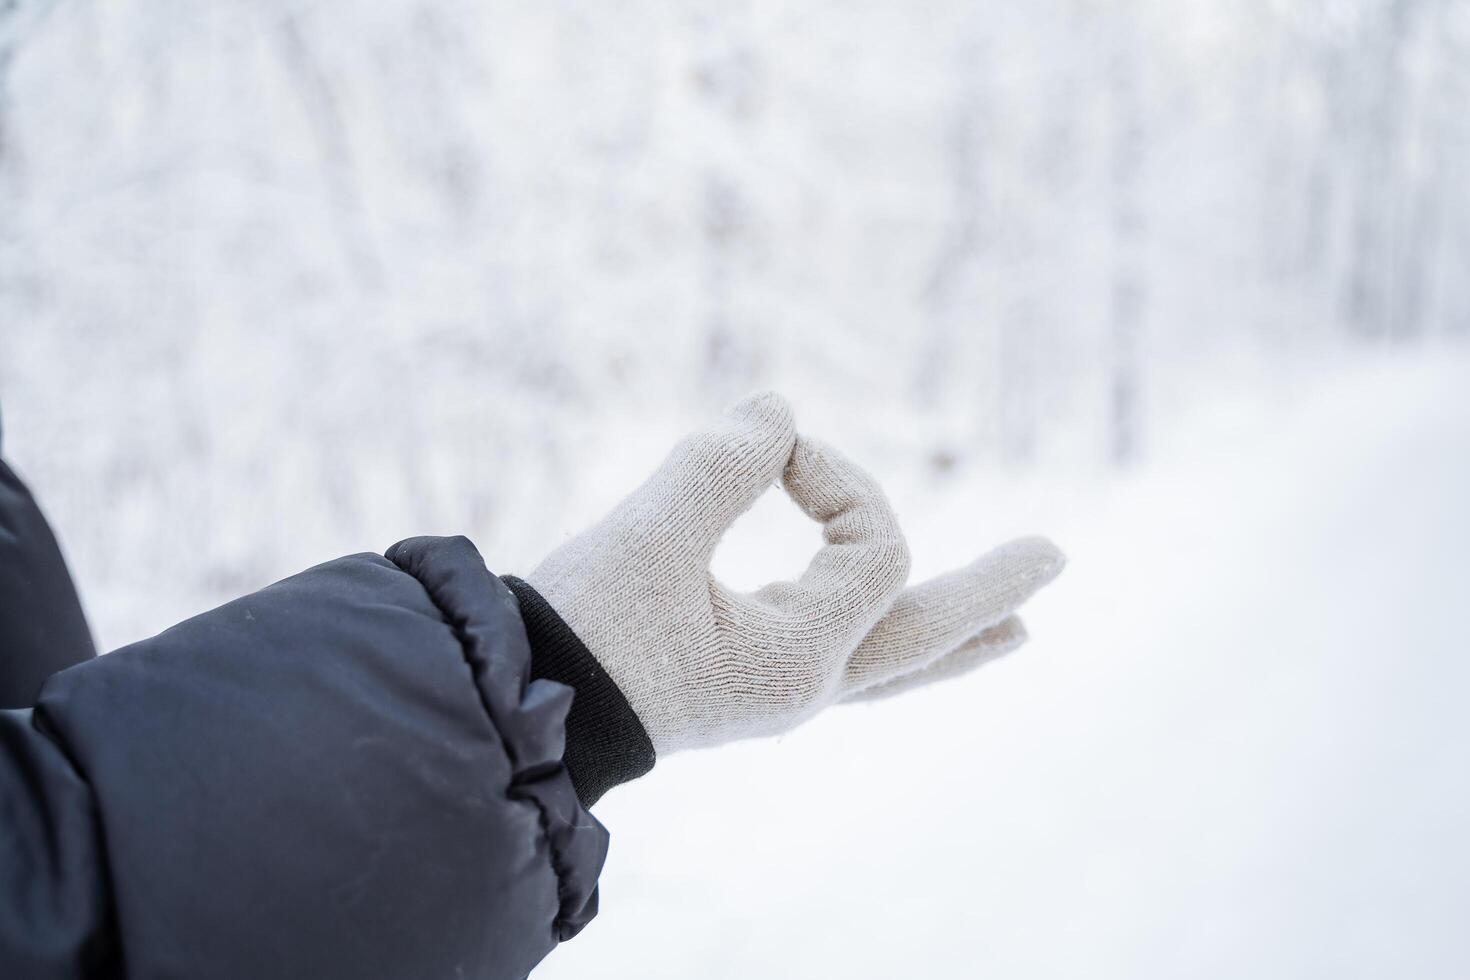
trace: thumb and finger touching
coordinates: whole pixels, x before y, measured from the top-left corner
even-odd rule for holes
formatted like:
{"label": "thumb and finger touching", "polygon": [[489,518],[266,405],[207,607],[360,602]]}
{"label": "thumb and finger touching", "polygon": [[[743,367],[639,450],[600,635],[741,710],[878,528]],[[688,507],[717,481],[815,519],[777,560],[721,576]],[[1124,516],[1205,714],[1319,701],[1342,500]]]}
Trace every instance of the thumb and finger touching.
{"label": "thumb and finger touching", "polygon": [[655,479],[664,481],[681,517],[700,530],[701,557],[708,559],[723,532],[761,496],[779,474],[788,495],[810,517],[823,525],[825,543],[797,582],[775,582],[747,595],[733,592],[711,577],[712,598],[719,618],[733,631],[752,640],[801,640],[823,659],[844,655],[856,643],[841,680],[841,697],[854,699],[875,688],[891,693],[899,679],[921,674],[927,681],[969,668],[1021,645],[1026,635],[1013,612],[1058,574],[1066,562],[1059,549],[1042,537],[1021,538],[998,547],[967,566],[903,590],[910,558],[898,521],[876,481],[830,445],[796,433],[790,403],[772,391],[744,398],[708,427],[693,434],[677,447]]}
{"label": "thumb and finger touching", "polygon": [[783,487],[794,502],[810,517],[822,524],[825,543],[796,582],[775,582],[749,594],[736,593],[710,579],[717,614],[736,634],[753,639],[758,649],[801,644],[823,660],[843,659],[889,607],[908,575],[909,555],[897,519],[878,485],[868,474],[827,444],[799,435],[783,474]]}
{"label": "thumb and finger touching", "polygon": [[[1040,538],[1023,538],[996,549],[967,566],[905,590],[910,556],[897,519],[876,480],[833,448],[796,432],[791,405],[776,393],[764,392],[735,403],[723,416],[678,443],[655,472],[598,525],[558,549],[532,573],[531,582],[561,611],[627,695],[660,752],[781,730],[828,702],[882,697],[966,671],[1017,647],[1026,637],[1015,610],[1060,571],[1064,559],[1054,546]],[[824,543],[797,581],[774,582],[747,594],[730,590],[709,573],[709,562],[724,531],[778,480],[794,503],[823,527]]]}
{"label": "thumb and finger touching", "polygon": [[709,425],[693,433],[677,444],[657,471],[631,499],[647,501],[662,511],[661,518],[681,529],[696,544],[699,556],[707,561],[724,531],[778,480],[792,453],[797,437],[792,409],[786,399],[773,392],[762,392],[742,399]]}

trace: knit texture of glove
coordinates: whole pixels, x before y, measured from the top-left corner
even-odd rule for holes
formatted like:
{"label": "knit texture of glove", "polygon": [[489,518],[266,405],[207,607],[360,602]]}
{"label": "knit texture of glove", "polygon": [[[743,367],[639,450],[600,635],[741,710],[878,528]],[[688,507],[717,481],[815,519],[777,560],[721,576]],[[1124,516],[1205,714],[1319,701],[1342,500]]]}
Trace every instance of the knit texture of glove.
{"label": "knit texture of glove", "polygon": [[[905,591],[910,557],[896,518],[876,482],[830,447],[796,432],[791,408],[781,396],[765,392],[740,401],[716,422],[681,441],[655,473],[597,524],[557,549],[526,578],[573,629],[631,704],[658,753],[788,730],[833,702],[878,697],[963,672],[1020,645],[1026,635],[1014,609],[1061,570],[1062,554],[1043,538],[1026,538],[1000,548],[967,567]],[[798,581],[772,583],[752,593],[736,593],[711,576],[709,562],[725,530],[778,479],[795,504],[823,526],[825,543]]]}

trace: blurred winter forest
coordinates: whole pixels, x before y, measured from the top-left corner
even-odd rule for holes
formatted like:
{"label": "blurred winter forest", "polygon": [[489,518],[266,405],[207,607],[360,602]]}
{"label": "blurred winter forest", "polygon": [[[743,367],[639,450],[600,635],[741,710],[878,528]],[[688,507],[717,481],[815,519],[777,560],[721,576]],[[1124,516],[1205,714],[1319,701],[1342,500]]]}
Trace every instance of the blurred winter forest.
{"label": "blurred winter forest", "polygon": [[[1032,620],[1038,667],[995,667],[987,725],[929,731],[931,741],[959,747],[983,728],[1012,754],[1052,759],[1052,785],[971,756],[974,791],[933,770],[895,801],[847,800],[856,812],[886,805],[893,838],[769,840],[737,862],[796,890],[780,901],[720,877],[717,845],[803,826],[798,786],[786,820],[719,795],[730,784],[675,758],[683,789],[622,789],[604,805],[615,837],[604,919],[546,968],[635,976],[819,976],[834,962],[856,976],[1226,976],[1375,975],[1466,976],[1470,958],[1454,908],[1470,900],[1464,777],[1424,768],[1470,734],[1439,700],[1465,672],[1462,587],[1470,396],[1470,4],[1460,0],[1083,0],[512,4],[443,0],[221,2],[0,0],[0,389],[7,452],[49,506],[103,647],[129,641],[312,563],[420,533],[470,533],[496,570],[521,571],[632,485],[679,433],[751,388],[790,394],[802,427],[830,438],[882,476],[909,524],[920,572],[936,571],[1006,531],[1046,530],[1074,555],[1074,566]],[[1389,714],[1420,734],[1390,823],[1423,791],[1430,823],[1332,830],[1332,813],[1370,813],[1381,783],[1352,781],[1288,807],[1268,786],[1310,787],[1338,746],[1368,766],[1385,744],[1359,725],[1367,687],[1335,697],[1327,645],[1366,686],[1412,636],[1425,671]],[[897,805],[983,809],[995,850],[974,877],[930,870],[959,891],[943,915],[915,912],[926,888],[902,869],[957,858],[904,849]],[[786,762],[748,747],[703,770],[766,786],[776,768],[869,775],[900,749],[850,721],[785,743]],[[1381,850],[1379,902],[1358,908],[1330,871],[1387,839],[1440,842],[1433,858]],[[857,932],[784,934],[785,969],[761,952],[778,919],[811,923],[813,906],[841,912]],[[1189,734],[1220,704],[1278,742]],[[845,900],[874,885],[910,897],[897,926]],[[845,886],[850,845],[878,855],[875,876]],[[1193,763],[1141,762],[1146,729]],[[695,915],[730,895],[757,895],[723,921]],[[1240,780],[1218,799],[1192,782],[1203,769]],[[1066,745],[1027,725],[1076,718]],[[849,787],[839,779],[806,805],[824,813]],[[736,557],[730,574],[754,584],[770,569]],[[1381,618],[1318,630],[1346,607]],[[1134,753],[1123,771],[1078,744]],[[1267,582],[1299,599],[1290,610],[1254,590]],[[971,935],[984,960],[954,959],[958,936]],[[868,760],[837,764],[837,731]],[[1109,657],[1128,685],[1113,689],[1094,665]],[[1190,689],[1192,712],[1157,714]],[[1407,596],[1436,567],[1438,590]],[[705,813],[690,786],[725,805]],[[1215,638],[1181,632],[1186,614]]]}
{"label": "blurred winter forest", "polygon": [[[756,386],[774,386],[835,408],[871,407],[856,450],[935,476],[966,465],[1127,462],[1148,454],[1152,428],[1204,397],[1288,388],[1344,348],[1429,343],[1470,334],[1470,6],[1446,0],[928,4],[540,4],[523,7],[467,2],[104,3],[9,0],[0,9],[0,375],[11,416],[35,415],[38,441],[67,443],[55,482],[93,484],[116,508],[166,503],[186,538],[236,524],[194,476],[323,501],[309,519],[355,530],[382,511],[430,521],[468,492],[476,525],[534,521],[559,507],[589,423],[630,413],[695,417]],[[254,580],[252,532],[202,575],[230,588]],[[388,458],[408,464],[413,485],[362,485]],[[72,533],[116,535],[106,509],[94,507]]]}

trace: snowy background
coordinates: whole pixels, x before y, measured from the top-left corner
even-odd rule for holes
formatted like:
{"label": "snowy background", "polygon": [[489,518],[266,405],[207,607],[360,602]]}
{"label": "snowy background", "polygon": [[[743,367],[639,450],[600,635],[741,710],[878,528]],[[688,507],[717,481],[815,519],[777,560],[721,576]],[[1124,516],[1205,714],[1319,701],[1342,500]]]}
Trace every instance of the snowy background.
{"label": "snowy background", "polygon": [[[469,533],[495,570],[523,571],[636,483],[678,435],[748,389],[773,386],[793,398],[801,427],[836,442],[881,477],[906,523],[919,576],[950,568],[1011,533],[1048,532],[1073,563],[1028,609],[1033,641],[1019,654],[947,688],[831,713],[786,738],[671,758],[597,808],[614,835],[600,920],[549,959],[536,977],[1444,977],[1470,976],[1470,249],[1470,5],[1460,0],[1182,0],[800,3],[169,2],[0,0],[0,388],[7,453],[49,507],[102,647],[118,646],[318,561],[421,533]],[[798,572],[819,535],[775,493],[731,533],[716,569],[741,586]]]}

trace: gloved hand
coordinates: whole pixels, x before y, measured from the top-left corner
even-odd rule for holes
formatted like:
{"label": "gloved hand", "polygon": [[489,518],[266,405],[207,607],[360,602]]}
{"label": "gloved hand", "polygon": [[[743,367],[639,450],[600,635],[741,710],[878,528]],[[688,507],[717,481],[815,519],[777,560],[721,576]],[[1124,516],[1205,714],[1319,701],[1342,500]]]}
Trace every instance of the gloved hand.
{"label": "gloved hand", "polygon": [[[1014,609],[1059,572],[1065,560],[1044,538],[1023,538],[997,549],[963,569],[904,591],[909,565],[907,546],[886,498],[871,477],[830,447],[796,433],[790,405],[773,392],[745,398],[713,424],[680,442],[655,473],[602,520],[555,551],[525,578],[572,628],[627,699],[659,753],[787,730],[836,701],[880,696],[962,672],[1019,645],[1026,636]],[[824,526],[825,543],[797,582],[775,582],[747,595],[730,590],[712,576],[708,564],[724,531],[778,478],[793,501]]]}

